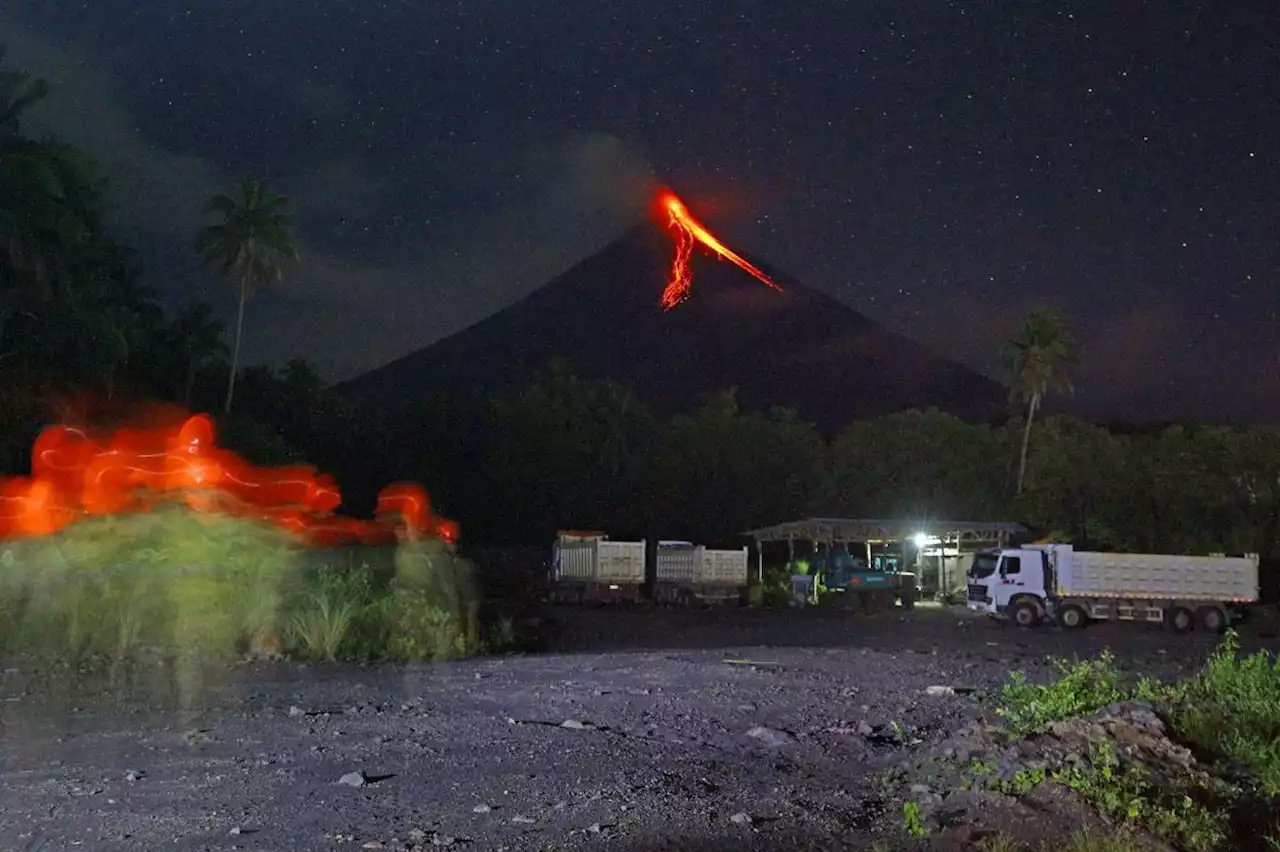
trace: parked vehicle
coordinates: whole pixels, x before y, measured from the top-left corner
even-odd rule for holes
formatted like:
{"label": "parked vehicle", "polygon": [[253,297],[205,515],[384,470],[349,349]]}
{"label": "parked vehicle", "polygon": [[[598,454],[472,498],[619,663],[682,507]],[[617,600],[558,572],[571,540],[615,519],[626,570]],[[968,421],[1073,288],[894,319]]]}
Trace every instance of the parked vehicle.
{"label": "parked vehicle", "polygon": [[1259,601],[1257,554],[1240,557],[1171,555],[1075,551],[1071,545],[1050,543],[977,552],[967,575],[968,609],[1007,619],[1020,626],[1033,627],[1052,619],[1067,629],[1079,629],[1098,619],[1159,623],[1177,633],[1187,633],[1196,628],[1218,633],[1242,616],[1249,605]]}
{"label": "parked vehicle", "polygon": [[550,597],[553,602],[581,602],[585,600],[633,600],[639,598],[645,579],[646,541],[610,541],[604,533],[561,531],[554,544],[550,580]]}
{"label": "parked vehicle", "polygon": [[721,603],[741,599],[749,583],[749,556],[747,547],[737,550],[716,550],[682,541],[658,541],[650,551],[647,541],[610,541],[605,533],[596,531],[560,531],[554,544],[550,569],[550,599],[555,602],[567,602],[633,600],[640,598],[647,585],[654,600],[685,605],[700,603]]}
{"label": "parked vehicle", "polygon": [[[875,554],[869,567],[864,559],[851,553],[847,544],[830,545],[818,543],[811,559],[804,561],[805,569],[803,573],[812,575],[817,579],[809,586],[810,594],[835,606],[872,612],[892,609],[897,605],[904,609],[912,609],[919,596],[919,582],[916,573],[904,569],[900,554]],[[793,588],[796,587],[798,573],[793,575]]]}
{"label": "parked vehicle", "polygon": [[689,606],[698,603],[720,604],[740,601],[749,581],[749,556],[747,547],[736,550],[715,550],[682,541],[659,541],[656,546],[653,597],[658,601]]}

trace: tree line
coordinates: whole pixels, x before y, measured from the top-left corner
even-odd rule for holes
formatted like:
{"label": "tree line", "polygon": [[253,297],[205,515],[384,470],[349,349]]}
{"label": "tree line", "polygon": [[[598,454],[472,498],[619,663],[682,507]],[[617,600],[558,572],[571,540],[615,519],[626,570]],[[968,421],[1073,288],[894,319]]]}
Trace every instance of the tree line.
{"label": "tree line", "polygon": [[464,542],[543,544],[560,528],[599,528],[616,537],[687,538],[710,544],[737,544],[746,529],[811,515],[1023,521],[1037,531],[1089,547],[1174,552],[1279,552],[1280,544],[1280,436],[1275,429],[1183,426],[1125,434],[1064,417],[1040,418],[1045,395],[1070,391],[1070,373],[1081,354],[1065,318],[1050,310],[1034,311],[1003,351],[1012,407],[1001,424],[969,424],[937,411],[908,411],[850,424],[838,436],[823,436],[792,410],[742,411],[731,390],[712,396],[697,411],[662,417],[618,383],[579,378],[568,363],[552,363],[524,384],[484,397],[457,393],[423,400],[396,422],[333,394],[303,360],[275,367],[239,366],[240,340],[252,331],[251,298],[298,260],[288,200],[257,180],[243,179],[204,205],[211,220],[193,239],[193,249],[239,297],[232,341],[210,307],[192,300],[168,316],[155,293],[142,285],[132,250],[108,235],[103,199],[107,183],[88,159],[59,140],[24,134],[22,117],[49,89],[20,71],[0,71],[0,388],[0,473],[23,473],[37,429],[52,419],[92,404],[104,418],[133,399],[170,400],[201,411],[219,411],[220,442],[260,464],[308,461],[338,477],[351,513],[367,513],[380,486],[400,478],[426,483],[443,514],[461,521]]}

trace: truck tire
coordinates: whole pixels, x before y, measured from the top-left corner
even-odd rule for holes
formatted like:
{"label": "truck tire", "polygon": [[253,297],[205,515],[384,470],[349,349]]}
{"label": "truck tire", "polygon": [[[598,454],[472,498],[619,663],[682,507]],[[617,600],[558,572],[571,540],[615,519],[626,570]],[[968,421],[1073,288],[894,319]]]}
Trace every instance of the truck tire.
{"label": "truck tire", "polygon": [[1175,606],[1167,610],[1165,616],[1165,627],[1176,634],[1187,634],[1194,630],[1196,621],[1194,615],[1188,608],[1181,606]]}
{"label": "truck tire", "polygon": [[1210,633],[1220,634],[1225,631],[1228,621],[1226,614],[1217,606],[1204,606],[1195,611],[1196,620],[1200,629]]}
{"label": "truck tire", "polygon": [[1068,604],[1062,608],[1058,616],[1058,622],[1064,629],[1071,630],[1083,629],[1089,622],[1089,616],[1083,607],[1075,604]]}
{"label": "truck tire", "polygon": [[1035,628],[1041,623],[1041,615],[1039,607],[1030,600],[1022,599],[1013,603],[1010,612],[1011,621],[1017,626],[1024,628]]}

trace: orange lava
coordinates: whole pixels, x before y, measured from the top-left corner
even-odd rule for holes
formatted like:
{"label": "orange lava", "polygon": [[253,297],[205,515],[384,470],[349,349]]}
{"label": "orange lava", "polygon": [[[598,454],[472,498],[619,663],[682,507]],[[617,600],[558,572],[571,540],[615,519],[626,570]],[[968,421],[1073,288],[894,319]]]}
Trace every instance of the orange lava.
{"label": "orange lava", "polygon": [[425,488],[416,483],[395,483],[382,489],[375,521],[358,520],[334,514],[342,499],[335,480],[309,466],[257,467],[216,444],[216,428],[211,416],[161,411],[158,424],[120,428],[109,434],[96,435],[83,428],[64,425],[46,427],[33,444],[31,477],[0,478],[0,539],[32,538],[52,535],[87,517],[145,512],[165,502],[179,502],[200,513],[221,513],[270,523],[295,535],[300,542],[311,547],[394,544],[402,534],[414,538],[433,536],[456,542],[459,533],[457,524],[433,515]]}
{"label": "orange lava", "polygon": [[761,270],[735,253],[722,243],[691,215],[681,200],[671,190],[663,190],[658,197],[658,203],[676,242],[676,252],[672,267],[671,276],[661,297],[661,305],[664,310],[670,310],[685,300],[691,292],[692,274],[689,264],[695,242],[700,243],[720,257],[730,261],[768,286],[781,292],[782,288]]}

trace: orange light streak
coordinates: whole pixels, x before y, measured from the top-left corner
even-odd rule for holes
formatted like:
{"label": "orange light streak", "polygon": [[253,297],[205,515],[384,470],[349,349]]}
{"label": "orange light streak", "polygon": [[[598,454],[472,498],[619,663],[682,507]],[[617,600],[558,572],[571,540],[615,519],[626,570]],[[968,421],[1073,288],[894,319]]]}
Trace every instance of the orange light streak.
{"label": "orange light streak", "polygon": [[426,490],[417,483],[394,483],[381,491],[375,521],[363,521],[333,514],[342,498],[333,478],[302,465],[273,468],[257,467],[216,444],[214,421],[207,415],[165,410],[162,425],[120,428],[100,440],[84,429],[60,425],[45,428],[32,445],[32,477],[0,478],[0,539],[48,537],[87,517],[148,511],[163,502],[180,502],[199,513],[220,513],[270,523],[295,535],[305,546],[328,547],[349,544],[392,544],[403,538],[436,537],[453,543],[459,536],[458,524],[433,515]]}
{"label": "orange light streak", "polygon": [[690,262],[695,242],[700,243],[721,258],[731,262],[771,288],[779,291],[783,289],[764,272],[734,252],[722,243],[691,215],[681,200],[670,189],[659,192],[658,203],[676,242],[676,251],[671,270],[671,276],[661,297],[662,310],[670,310],[688,298],[691,292],[692,278]]}

